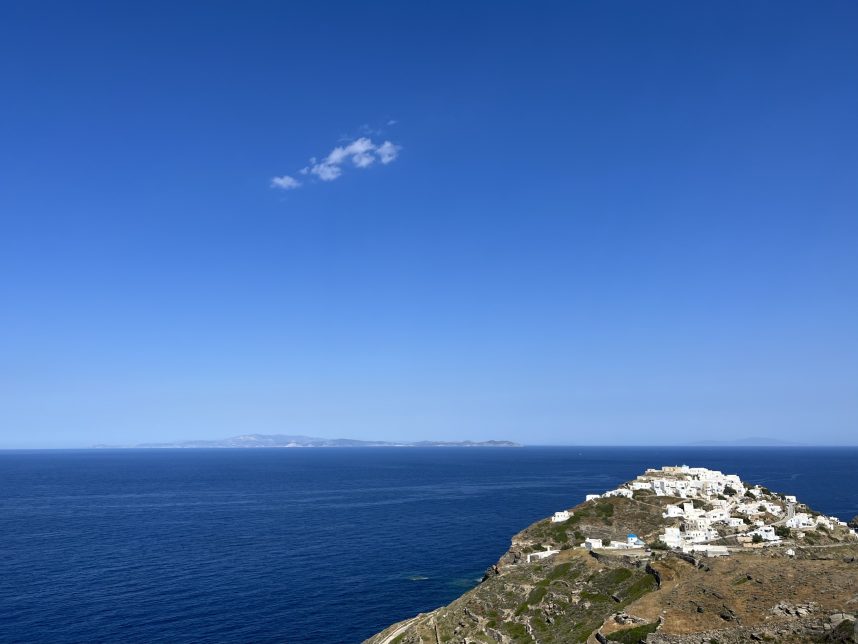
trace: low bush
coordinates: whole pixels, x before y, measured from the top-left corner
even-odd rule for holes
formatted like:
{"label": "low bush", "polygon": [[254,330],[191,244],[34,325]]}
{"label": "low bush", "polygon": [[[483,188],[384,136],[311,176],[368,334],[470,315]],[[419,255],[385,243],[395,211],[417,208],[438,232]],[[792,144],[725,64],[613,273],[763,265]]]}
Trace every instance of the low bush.
{"label": "low bush", "polygon": [[637,644],[645,640],[648,635],[655,632],[658,627],[658,623],[651,623],[612,633],[606,636],[609,642],[619,642],[623,644]]}

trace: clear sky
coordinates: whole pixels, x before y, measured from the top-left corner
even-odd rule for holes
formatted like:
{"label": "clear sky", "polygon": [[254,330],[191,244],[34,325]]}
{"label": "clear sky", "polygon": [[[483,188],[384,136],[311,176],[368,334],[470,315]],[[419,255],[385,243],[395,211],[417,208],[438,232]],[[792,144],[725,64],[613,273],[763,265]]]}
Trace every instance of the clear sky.
{"label": "clear sky", "polygon": [[858,435],[858,3],[852,2],[682,2],[5,2],[0,26],[0,447],[63,446],[222,437],[251,432],[385,439],[510,439],[528,443],[639,443],[764,436],[811,443],[857,443]]}

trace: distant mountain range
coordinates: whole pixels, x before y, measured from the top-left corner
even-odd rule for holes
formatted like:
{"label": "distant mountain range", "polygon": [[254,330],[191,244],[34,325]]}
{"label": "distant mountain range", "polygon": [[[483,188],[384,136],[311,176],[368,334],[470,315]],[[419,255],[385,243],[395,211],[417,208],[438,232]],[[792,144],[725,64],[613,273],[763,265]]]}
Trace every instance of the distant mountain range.
{"label": "distant mountain range", "polygon": [[[330,439],[296,435],[282,435],[249,434],[218,440],[196,440],[167,443],[144,443],[133,446],[135,448],[295,448],[358,447],[520,447],[519,444],[509,441],[492,440],[486,441],[428,441],[406,442],[370,441],[351,439]],[[95,447],[111,447],[104,444]]]}

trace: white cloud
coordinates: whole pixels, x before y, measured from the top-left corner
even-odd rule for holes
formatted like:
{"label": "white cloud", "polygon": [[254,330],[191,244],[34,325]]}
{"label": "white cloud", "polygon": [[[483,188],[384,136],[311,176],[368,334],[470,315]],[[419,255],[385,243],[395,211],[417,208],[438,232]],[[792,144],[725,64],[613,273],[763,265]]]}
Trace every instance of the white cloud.
{"label": "white cloud", "polygon": [[[360,137],[344,145],[335,147],[327,156],[320,160],[315,157],[311,157],[309,165],[298,170],[298,173],[305,176],[311,174],[326,182],[332,181],[342,176],[343,168],[350,162],[355,168],[364,169],[370,167],[378,160],[385,166],[397,158],[402,147],[386,140],[378,146],[368,137]],[[294,189],[303,185],[299,181],[288,175],[272,178],[271,186],[287,190]]]}
{"label": "white cloud", "polygon": [[389,141],[386,141],[376,148],[376,152],[380,159],[382,164],[388,164],[396,159],[401,148],[401,146],[396,145]]}
{"label": "white cloud", "polygon": [[302,185],[299,181],[288,175],[284,175],[282,176],[272,178],[270,186],[286,190],[296,189]]}
{"label": "white cloud", "polygon": [[314,165],[309,171],[314,174],[324,181],[333,181],[341,175],[342,171],[339,165],[324,162],[319,164]]}

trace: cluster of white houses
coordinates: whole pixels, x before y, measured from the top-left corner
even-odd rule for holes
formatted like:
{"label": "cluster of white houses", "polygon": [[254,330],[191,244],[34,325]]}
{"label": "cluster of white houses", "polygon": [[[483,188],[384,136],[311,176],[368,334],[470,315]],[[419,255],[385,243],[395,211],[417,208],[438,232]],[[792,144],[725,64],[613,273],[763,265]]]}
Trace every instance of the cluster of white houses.
{"label": "cluster of white houses", "polygon": [[[717,527],[728,528],[723,532],[736,535],[740,543],[774,545],[782,540],[774,526],[765,520],[792,529],[814,529],[821,526],[829,529],[847,524],[836,518],[794,512],[797,498],[788,495],[781,497],[767,494],[759,485],[747,488],[738,476],[704,468],[681,465],[648,470],[633,481],[603,494],[588,494],[585,501],[619,496],[631,498],[637,490],[647,490],[658,496],[666,496],[689,500],[664,506],[663,519],[679,519],[679,526],[666,526],[658,539],[670,548],[713,555],[728,555],[727,547],[710,543],[723,538]],[[634,534],[629,534],[626,540],[605,542],[597,538],[588,538],[580,546],[588,549],[599,548],[621,549],[638,548],[647,545]],[[552,522],[567,521],[574,513],[563,511],[553,514]]]}

